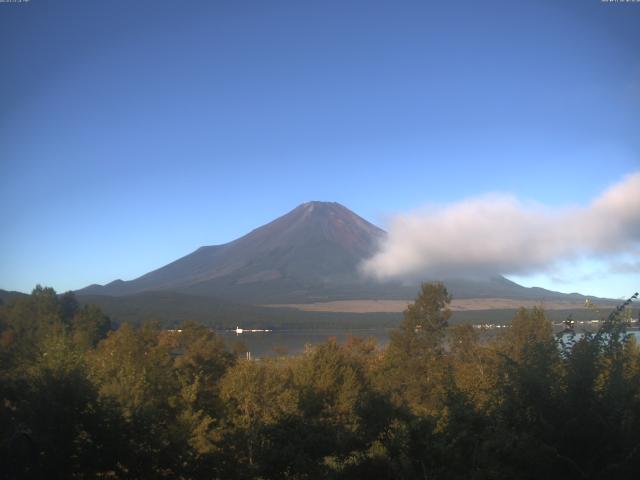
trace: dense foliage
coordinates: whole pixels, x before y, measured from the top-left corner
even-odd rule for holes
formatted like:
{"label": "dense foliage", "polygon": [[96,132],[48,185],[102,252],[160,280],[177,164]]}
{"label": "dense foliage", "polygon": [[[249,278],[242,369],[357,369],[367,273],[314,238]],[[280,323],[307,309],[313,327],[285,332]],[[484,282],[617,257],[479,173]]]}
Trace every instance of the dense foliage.
{"label": "dense foliage", "polygon": [[599,333],[557,340],[542,309],[520,309],[503,335],[483,340],[471,326],[448,326],[450,296],[442,284],[425,284],[385,349],[378,348],[371,339],[352,338],[342,346],[332,341],[310,348],[300,356],[247,360],[233,354],[211,330],[193,323],[183,324],[181,333],[165,331],[150,323],[137,328],[126,325],[112,331],[108,318],[96,307],[78,305],[72,294],[57,295],[52,289],[37,287],[31,295],[0,306],[0,461],[2,478],[223,479],[290,479],[559,478],[633,478],[640,470],[640,350],[633,337],[626,335],[617,316],[612,316]]}

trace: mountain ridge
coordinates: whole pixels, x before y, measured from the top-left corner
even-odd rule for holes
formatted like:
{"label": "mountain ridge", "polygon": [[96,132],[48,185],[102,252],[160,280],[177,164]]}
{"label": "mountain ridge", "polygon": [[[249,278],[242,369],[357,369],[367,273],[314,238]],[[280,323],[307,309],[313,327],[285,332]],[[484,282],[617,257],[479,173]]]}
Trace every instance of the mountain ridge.
{"label": "mountain ridge", "polygon": [[[80,295],[98,295],[123,296],[152,291],[174,291],[197,296],[215,297],[236,302],[259,304],[294,302],[298,303],[356,299],[412,299],[419,285],[390,281],[382,282],[362,276],[359,271],[360,264],[375,253],[386,232],[338,203],[313,201],[301,204],[289,212],[225,244],[204,246],[168,264],[129,281],[115,280],[105,285],[91,285],[75,292]],[[448,278],[443,280],[456,298],[492,298],[497,297],[531,299],[585,298],[578,294],[565,294],[536,287],[524,287],[498,274],[484,279]]]}

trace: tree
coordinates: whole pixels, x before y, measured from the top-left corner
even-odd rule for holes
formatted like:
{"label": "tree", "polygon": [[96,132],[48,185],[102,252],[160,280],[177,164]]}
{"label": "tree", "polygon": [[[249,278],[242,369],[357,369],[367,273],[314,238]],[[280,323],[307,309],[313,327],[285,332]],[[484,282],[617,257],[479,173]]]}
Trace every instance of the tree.
{"label": "tree", "polygon": [[276,425],[286,417],[297,415],[297,396],[292,387],[292,373],[287,365],[279,365],[271,361],[263,360],[259,362],[243,359],[227,371],[221,382],[221,394],[227,405],[228,419],[233,427],[227,441],[235,448],[236,462],[243,464],[250,470],[258,470],[260,466],[256,459],[260,456],[266,440],[263,434],[264,430]]}
{"label": "tree", "polygon": [[71,324],[74,341],[82,348],[87,349],[96,346],[100,340],[106,338],[108,333],[111,329],[111,322],[108,316],[107,317],[97,305],[84,305],[81,309],[77,309],[73,315]]}
{"label": "tree", "polygon": [[207,471],[202,476],[211,476],[216,470],[221,452],[221,447],[224,428],[224,404],[220,397],[220,380],[226,372],[235,362],[235,357],[227,351],[221,338],[208,328],[191,322],[184,322],[178,331],[167,331],[160,333],[159,344],[169,348],[174,358],[173,368],[179,384],[179,390],[175,400],[175,407],[177,411],[174,427],[175,441],[189,446],[188,454],[183,458],[182,472],[189,470],[194,473]]}
{"label": "tree", "polygon": [[495,351],[490,344],[481,340],[480,333],[472,325],[458,325],[451,328],[448,336],[449,354],[449,362],[456,388],[465,394],[474,406],[481,409],[486,407],[494,389],[496,381],[495,368],[497,361]]}
{"label": "tree", "polygon": [[522,308],[517,311],[508,330],[496,339],[496,350],[499,360],[496,366],[497,379],[490,406],[485,413],[494,432],[492,442],[488,444],[501,455],[502,463],[499,467],[505,476],[518,476],[528,471],[528,478],[539,478],[552,475],[555,469],[566,472],[568,462],[562,460],[563,455],[555,442],[565,433],[559,430],[560,412],[560,400],[563,392],[560,350],[553,335],[552,325],[541,308],[535,307],[530,310]]}
{"label": "tree", "polygon": [[0,366],[0,462],[3,466],[0,478],[28,478],[69,478],[80,474],[90,477],[109,470],[113,463],[112,438],[117,437],[110,413],[98,404],[96,388],[88,379],[84,353],[72,339],[70,323],[78,308],[72,295],[58,297],[53,289],[37,286],[31,296],[13,301],[2,310],[4,330]]}
{"label": "tree", "polygon": [[434,413],[438,408],[438,400],[442,392],[440,388],[443,384],[443,375],[446,370],[443,359],[444,348],[443,344],[451,312],[448,306],[451,301],[451,296],[441,282],[422,284],[420,292],[414,302],[403,313],[404,319],[399,328],[390,334],[390,340],[378,373],[378,385],[384,390],[390,393],[395,402],[406,406],[416,413],[423,414]]}
{"label": "tree", "polygon": [[87,354],[91,380],[98,389],[100,404],[113,406],[124,420],[125,427],[121,433],[121,454],[118,461],[128,469],[130,478],[146,478],[159,476],[158,471],[172,472],[180,464],[186,445],[174,439],[174,433],[181,440],[184,436],[175,432],[172,427],[176,419],[180,386],[174,370],[169,346],[159,344],[159,331],[154,324],[146,324],[139,328],[134,328],[126,324],[111,333]]}

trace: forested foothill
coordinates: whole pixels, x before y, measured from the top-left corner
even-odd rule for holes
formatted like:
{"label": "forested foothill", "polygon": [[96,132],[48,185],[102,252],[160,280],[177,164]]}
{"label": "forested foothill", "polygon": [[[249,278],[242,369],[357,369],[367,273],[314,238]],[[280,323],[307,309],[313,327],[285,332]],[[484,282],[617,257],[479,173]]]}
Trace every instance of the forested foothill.
{"label": "forested foothill", "polygon": [[640,471],[640,347],[626,331],[620,308],[606,318],[599,331],[576,336],[569,321],[564,336],[555,335],[546,313],[538,308],[518,310],[508,330],[487,338],[469,325],[449,326],[450,296],[442,283],[425,283],[384,349],[368,338],[352,338],[342,345],[332,341],[310,347],[301,355],[248,360],[236,353],[208,328],[192,322],[181,325],[181,332],[163,330],[156,324],[111,326],[110,320],[97,306],[80,306],[73,294],[57,295],[53,289],[38,287],[30,295],[7,301],[0,309],[0,476],[4,479],[108,478],[113,479],[540,479],[635,479]]}

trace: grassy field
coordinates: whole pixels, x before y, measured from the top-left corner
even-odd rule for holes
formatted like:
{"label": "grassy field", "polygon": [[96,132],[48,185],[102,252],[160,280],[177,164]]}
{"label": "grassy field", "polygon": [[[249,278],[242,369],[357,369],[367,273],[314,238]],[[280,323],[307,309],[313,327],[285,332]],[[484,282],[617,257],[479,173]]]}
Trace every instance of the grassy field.
{"label": "grassy field", "polygon": [[[289,308],[309,312],[333,312],[356,313],[401,313],[412,300],[378,300],[357,299],[353,300],[345,300],[304,304],[289,304],[265,305],[265,307],[280,308]],[[514,310],[523,307],[531,308],[535,306],[541,307],[547,311],[554,310],[586,310],[585,303],[574,301],[561,301],[555,300],[549,301],[494,298],[472,298],[468,299],[454,299],[449,307],[455,312],[460,311]],[[613,304],[606,304],[607,307],[613,306]]]}

